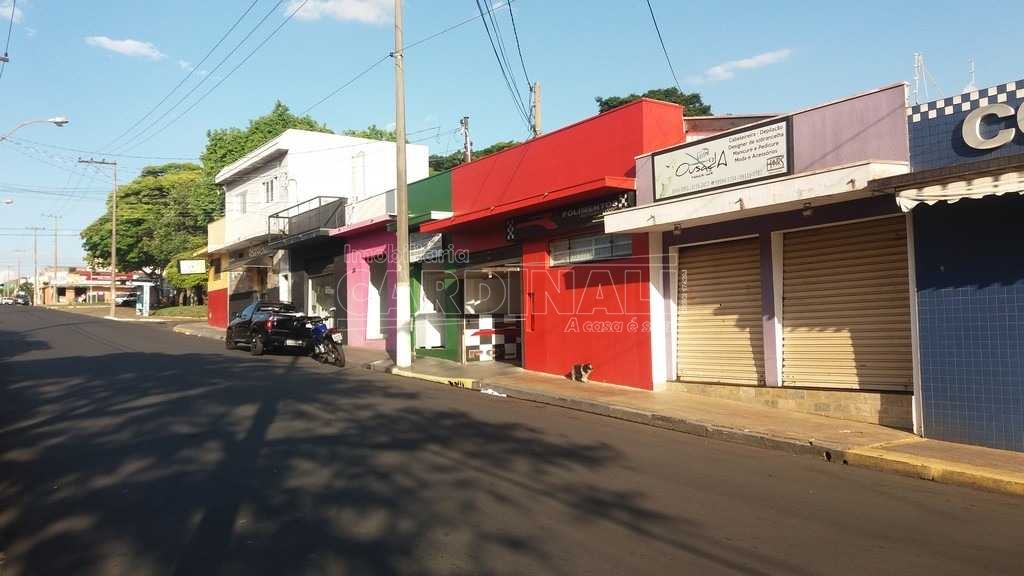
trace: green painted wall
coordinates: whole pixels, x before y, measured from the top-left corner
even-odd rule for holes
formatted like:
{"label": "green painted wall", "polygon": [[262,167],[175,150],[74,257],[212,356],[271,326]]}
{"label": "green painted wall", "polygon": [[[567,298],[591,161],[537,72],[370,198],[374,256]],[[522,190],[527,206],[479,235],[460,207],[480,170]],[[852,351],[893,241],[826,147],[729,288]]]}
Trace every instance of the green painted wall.
{"label": "green painted wall", "polygon": [[[446,315],[445,330],[445,347],[436,349],[414,349],[414,354],[418,356],[439,358],[456,362],[460,362],[461,330],[461,316],[459,310],[455,309],[453,304],[458,296],[458,283],[454,275],[445,275],[444,286],[446,294],[444,311]],[[410,275],[411,310],[414,316],[418,311],[422,288],[422,264],[411,264]],[[446,270],[454,272],[454,265],[446,266]],[[415,322],[413,322],[413,341],[415,344]]]}
{"label": "green painted wall", "polygon": [[452,206],[451,199],[451,172],[447,171],[409,184],[408,189],[409,217],[411,225],[419,224],[427,219],[430,211],[450,211]]}

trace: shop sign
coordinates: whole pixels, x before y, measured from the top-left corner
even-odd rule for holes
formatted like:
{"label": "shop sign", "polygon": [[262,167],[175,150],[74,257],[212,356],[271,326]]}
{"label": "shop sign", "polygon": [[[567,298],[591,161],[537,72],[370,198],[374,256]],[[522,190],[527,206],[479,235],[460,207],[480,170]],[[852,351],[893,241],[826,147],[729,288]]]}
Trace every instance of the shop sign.
{"label": "shop sign", "polygon": [[907,110],[911,165],[913,170],[924,170],[1006,156],[1024,154],[1024,81],[1016,81],[912,106]]}
{"label": "shop sign", "polygon": [[781,176],[792,174],[790,120],[786,118],[703,139],[654,155],[653,164],[656,200],[685,196]]}
{"label": "shop sign", "polygon": [[194,260],[179,260],[179,273],[183,275],[194,274],[202,274],[206,272],[206,260],[196,259]]}
{"label": "shop sign", "polygon": [[444,255],[443,234],[439,233],[434,234],[420,233],[409,233],[409,261],[413,263],[424,261],[432,261],[441,260]]}
{"label": "shop sign", "polygon": [[511,241],[546,237],[557,231],[569,230],[586,226],[603,221],[604,212],[636,206],[635,191],[629,191],[570,205],[540,213],[506,219],[506,240]]}

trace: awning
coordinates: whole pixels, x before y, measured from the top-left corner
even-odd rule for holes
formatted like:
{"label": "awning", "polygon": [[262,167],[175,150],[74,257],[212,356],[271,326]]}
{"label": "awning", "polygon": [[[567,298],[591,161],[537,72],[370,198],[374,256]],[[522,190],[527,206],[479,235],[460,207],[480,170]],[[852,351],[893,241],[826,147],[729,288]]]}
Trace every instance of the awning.
{"label": "awning", "polygon": [[499,205],[460,214],[446,219],[423,223],[419,229],[424,232],[443,231],[456,226],[481,220],[487,218],[519,214],[550,207],[557,202],[570,202],[591,193],[601,191],[635,191],[635,178],[607,176],[568,187]]}
{"label": "awning", "polygon": [[1024,192],[1024,171],[1014,171],[1001,174],[966,179],[897,191],[896,198],[903,212],[908,212],[921,203],[930,205],[940,202],[947,202],[952,203],[965,198],[976,199],[992,195],[1002,195],[1008,193],[1019,193]]}
{"label": "awning", "polygon": [[228,271],[238,270],[246,268],[271,268],[273,263],[273,254],[263,254],[230,261],[224,269]]}

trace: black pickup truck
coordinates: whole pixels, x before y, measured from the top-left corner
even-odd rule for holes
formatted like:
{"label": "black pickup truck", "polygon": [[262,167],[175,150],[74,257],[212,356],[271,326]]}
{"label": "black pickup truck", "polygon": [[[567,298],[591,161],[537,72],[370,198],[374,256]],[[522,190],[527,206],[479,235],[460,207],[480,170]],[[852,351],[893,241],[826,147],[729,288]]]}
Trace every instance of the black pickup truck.
{"label": "black pickup truck", "polygon": [[293,304],[282,302],[259,301],[249,305],[231,319],[226,331],[225,342],[226,349],[234,349],[239,345],[247,345],[252,355],[261,355],[267,351],[279,351],[284,350],[305,351],[311,343],[311,332],[304,314],[297,312]]}

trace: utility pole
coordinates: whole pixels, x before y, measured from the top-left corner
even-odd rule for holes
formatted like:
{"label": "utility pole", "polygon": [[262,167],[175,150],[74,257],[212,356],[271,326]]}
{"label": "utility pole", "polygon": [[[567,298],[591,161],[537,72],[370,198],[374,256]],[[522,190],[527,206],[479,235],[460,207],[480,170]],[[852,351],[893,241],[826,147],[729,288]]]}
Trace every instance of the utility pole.
{"label": "utility pole", "polygon": [[542,127],[541,120],[542,115],[541,106],[541,86],[539,81],[536,81],[531,88],[532,104],[532,131],[534,139],[535,138],[542,134],[541,125]]}
{"label": "utility pole", "polygon": [[38,232],[46,229],[39,227],[29,227],[28,229],[33,232],[33,290],[32,305],[38,305],[39,301],[39,287],[38,264]]}
{"label": "utility pole", "polygon": [[396,193],[397,216],[396,309],[396,349],[395,364],[402,369],[412,365],[412,345],[410,319],[411,313],[410,275],[408,246],[409,242],[408,193],[406,166],[406,133],[404,71],[403,0],[395,0],[394,56],[395,64],[397,172]]}
{"label": "utility pole", "polygon": [[43,217],[51,218],[53,221],[54,245],[53,250],[53,279],[55,280],[59,263],[58,257],[59,255],[59,226],[58,222],[63,216],[54,214],[42,214]]}
{"label": "utility pole", "polygon": [[84,164],[111,166],[113,170],[113,184],[111,218],[111,246],[110,271],[111,275],[110,284],[110,315],[112,319],[116,317],[117,253],[117,161],[97,160],[91,158],[87,160],[79,159],[78,162]]}
{"label": "utility pole", "polygon": [[469,116],[464,116],[460,121],[460,130],[464,139],[464,163],[468,163],[472,161],[472,145],[469,128],[470,121]]}

